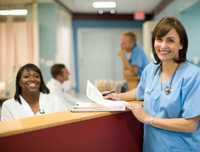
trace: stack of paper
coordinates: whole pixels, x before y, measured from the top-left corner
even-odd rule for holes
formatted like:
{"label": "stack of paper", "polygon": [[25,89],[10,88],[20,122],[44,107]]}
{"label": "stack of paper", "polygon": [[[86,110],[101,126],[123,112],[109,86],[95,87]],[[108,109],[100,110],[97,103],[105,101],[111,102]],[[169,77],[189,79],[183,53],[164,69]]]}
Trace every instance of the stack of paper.
{"label": "stack of paper", "polygon": [[88,80],[87,83],[87,88],[86,92],[87,96],[92,102],[88,103],[89,102],[80,102],[73,106],[74,107],[70,110],[73,111],[124,111],[126,110],[126,106],[128,103],[124,101],[116,101],[108,100],[104,99],[102,95],[96,87]]}

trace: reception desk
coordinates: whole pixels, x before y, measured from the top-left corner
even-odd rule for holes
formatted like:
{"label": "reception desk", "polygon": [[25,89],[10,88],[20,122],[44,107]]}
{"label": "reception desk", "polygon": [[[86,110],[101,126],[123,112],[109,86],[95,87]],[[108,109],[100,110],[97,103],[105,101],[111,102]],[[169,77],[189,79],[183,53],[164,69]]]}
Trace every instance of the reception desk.
{"label": "reception desk", "polygon": [[80,113],[75,113],[65,112],[50,114],[17,120],[10,121],[4,122],[0,122],[0,150],[3,152],[11,152],[15,151],[26,152],[142,152],[142,124],[137,121],[130,111],[124,112],[102,112]]}

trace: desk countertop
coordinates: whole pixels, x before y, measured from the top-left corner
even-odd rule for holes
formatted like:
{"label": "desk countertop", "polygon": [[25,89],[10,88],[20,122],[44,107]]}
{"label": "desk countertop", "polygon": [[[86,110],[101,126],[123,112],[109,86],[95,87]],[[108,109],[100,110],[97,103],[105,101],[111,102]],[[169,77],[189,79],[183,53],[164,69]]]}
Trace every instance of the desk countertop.
{"label": "desk countertop", "polygon": [[[103,117],[115,114],[120,112],[78,112],[74,113],[70,112],[57,112],[59,113],[55,113],[37,116],[26,118],[15,120],[8,121],[4,121],[0,122],[0,137],[4,137],[18,134],[28,132],[42,129],[47,128],[53,127],[66,124],[74,123],[91,119],[100,118],[98,117]],[[134,101],[130,103],[134,103],[138,104],[138,101]]]}

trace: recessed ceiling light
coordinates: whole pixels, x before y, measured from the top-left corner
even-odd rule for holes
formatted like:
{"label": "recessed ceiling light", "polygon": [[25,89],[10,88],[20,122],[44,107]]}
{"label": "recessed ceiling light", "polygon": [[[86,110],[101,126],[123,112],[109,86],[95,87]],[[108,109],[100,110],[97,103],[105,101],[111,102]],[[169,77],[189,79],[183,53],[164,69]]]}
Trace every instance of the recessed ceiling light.
{"label": "recessed ceiling light", "polygon": [[92,6],[95,8],[116,8],[116,2],[112,1],[100,1],[98,2],[93,2]]}
{"label": "recessed ceiling light", "polygon": [[98,14],[103,14],[105,12],[102,10],[98,10]]}
{"label": "recessed ceiling light", "polygon": [[110,11],[111,14],[116,14],[116,10],[112,9]]}
{"label": "recessed ceiling light", "polygon": [[28,10],[26,9],[14,9],[10,10],[0,10],[0,16],[10,16],[8,15],[13,16],[24,16],[28,14]]}

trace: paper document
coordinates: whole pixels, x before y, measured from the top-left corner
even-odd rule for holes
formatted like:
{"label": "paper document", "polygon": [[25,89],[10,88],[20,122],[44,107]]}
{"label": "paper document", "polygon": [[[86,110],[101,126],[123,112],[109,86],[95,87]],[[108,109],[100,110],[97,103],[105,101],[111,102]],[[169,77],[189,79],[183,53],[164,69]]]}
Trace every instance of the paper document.
{"label": "paper document", "polygon": [[124,111],[126,110],[126,106],[128,103],[124,101],[116,101],[108,100],[104,99],[100,91],[88,80],[87,83],[86,93],[88,98],[92,101],[91,103],[87,103],[83,102],[78,103],[73,107],[72,111]]}

